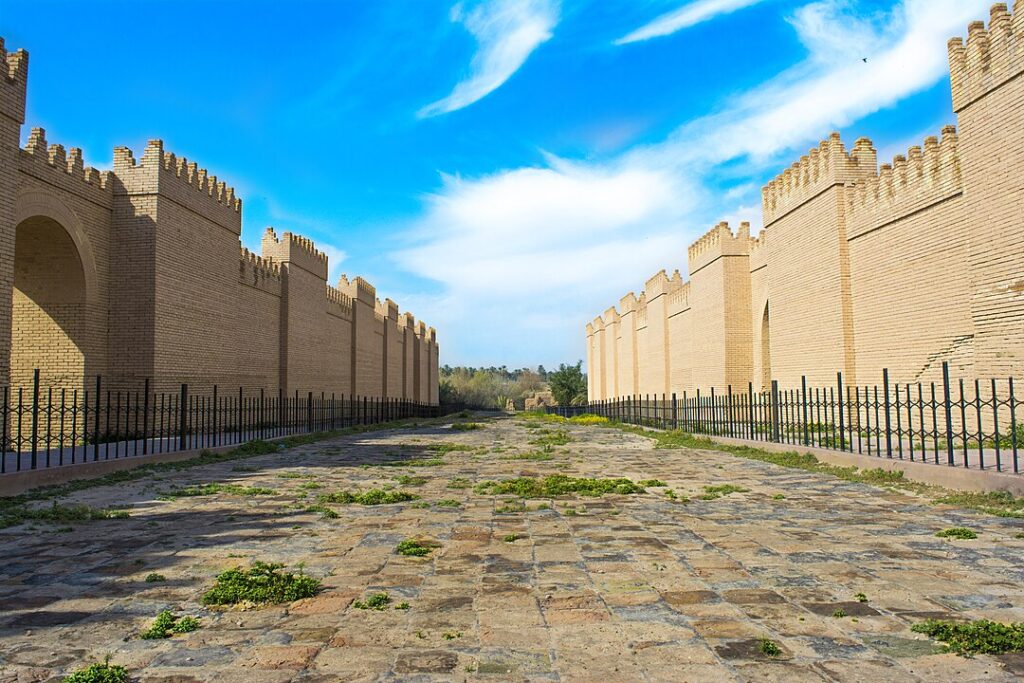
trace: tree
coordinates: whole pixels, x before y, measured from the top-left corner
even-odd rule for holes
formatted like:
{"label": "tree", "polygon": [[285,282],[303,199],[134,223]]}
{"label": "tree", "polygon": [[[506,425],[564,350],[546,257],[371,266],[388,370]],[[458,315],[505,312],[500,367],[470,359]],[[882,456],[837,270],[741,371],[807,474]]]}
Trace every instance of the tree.
{"label": "tree", "polygon": [[548,382],[553,396],[559,405],[570,405],[585,402],[587,394],[587,385],[586,376],[582,371],[582,360],[574,366],[568,366],[561,363],[557,371],[548,373]]}

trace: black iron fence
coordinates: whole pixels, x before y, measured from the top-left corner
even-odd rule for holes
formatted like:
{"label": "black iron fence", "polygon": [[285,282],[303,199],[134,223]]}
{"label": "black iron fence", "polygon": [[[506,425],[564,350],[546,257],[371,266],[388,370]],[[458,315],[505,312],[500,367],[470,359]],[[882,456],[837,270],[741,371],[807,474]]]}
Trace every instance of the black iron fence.
{"label": "black iron fence", "polygon": [[3,388],[0,409],[0,474],[112,459],[237,444],[252,440],[348,428],[408,418],[439,416],[444,409],[459,410],[460,406],[439,407],[403,399],[305,392],[289,394],[241,389],[226,391],[216,385],[199,388],[182,383],[176,392],[151,392],[148,379],[138,391],[106,389],[100,376],[89,389],[41,388],[39,370],[35,371],[31,387]]}
{"label": "black iron fence", "polygon": [[840,372],[833,387],[809,387],[804,377],[799,388],[781,389],[775,380],[768,391],[755,391],[752,384],[738,391],[733,387],[690,395],[645,395],[593,402],[582,406],[548,407],[547,412],[569,417],[587,412],[622,422],[704,434],[847,451],[881,457],[1021,473],[1020,453],[1024,450],[1024,425],[1013,379],[950,382],[948,364],[943,364],[941,382],[898,384],[889,382],[888,371],[883,372],[882,385],[846,386]]}

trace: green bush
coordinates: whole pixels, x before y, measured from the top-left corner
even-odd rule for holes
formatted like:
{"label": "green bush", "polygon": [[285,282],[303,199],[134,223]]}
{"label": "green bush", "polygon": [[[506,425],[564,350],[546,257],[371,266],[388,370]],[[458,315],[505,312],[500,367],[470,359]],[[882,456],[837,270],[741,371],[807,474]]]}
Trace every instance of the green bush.
{"label": "green bush", "polygon": [[435,547],[429,544],[425,544],[413,539],[407,539],[400,542],[394,551],[399,555],[421,557],[429,555]]}
{"label": "green bush", "polygon": [[344,504],[357,504],[368,506],[399,503],[417,500],[420,496],[404,491],[394,491],[376,488],[361,492],[353,493],[345,491],[319,495],[317,499],[325,503]]}
{"label": "green bush", "polygon": [[159,639],[168,638],[175,634],[187,633],[197,630],[201,626],[199,620],[192,616],[176,617],[171,611],[165,610],[158,614],[150,628],[141,634],[142,639]]}
{"label": "green bush", "polygon": [[202,596],[202,603],[208,605],[231,605],[240,603],[275,604],[289,602],[315,595],[320,587],[320,580],[301,574],[283,573],[279,571],[285,565],[277,563],[266,563],[256,560],[248,570],[234,568],[226,571],[217,576],[215,585]]}
{"label": "green bush", "polygon": [[941,538],[954,538],[964,540],[976,539],[978,537],[977,533],[969,529],[962,527],[952,527],[939,531],[934,535]]}

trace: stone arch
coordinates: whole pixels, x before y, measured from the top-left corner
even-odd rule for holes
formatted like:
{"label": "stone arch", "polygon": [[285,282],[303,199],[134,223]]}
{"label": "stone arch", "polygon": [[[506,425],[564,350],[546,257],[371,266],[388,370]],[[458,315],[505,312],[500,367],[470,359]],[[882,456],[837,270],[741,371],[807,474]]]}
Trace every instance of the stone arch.
{"label": "stone arch", "polygon": [[761,367],[761,380],[762,388],[766,389],[770,388],[772,375],[771,364],[770,341],[770,327],[769,304],[766,300],[764,307],[761,322],[761,337],[760,341],[761,345],[760,353]]}
{"label": "stone arch", "polygon": [[81,221],[70,209],[57,199],[39,191],[20,195],[15,216],[15,253],[12,307],[11,386],[26,386],[31,380],[33,369],[39,368],[43,386],[77,388],[82,386],[95,346],[92,331],[95,326],[89,316],[99,298],[95,260]]}

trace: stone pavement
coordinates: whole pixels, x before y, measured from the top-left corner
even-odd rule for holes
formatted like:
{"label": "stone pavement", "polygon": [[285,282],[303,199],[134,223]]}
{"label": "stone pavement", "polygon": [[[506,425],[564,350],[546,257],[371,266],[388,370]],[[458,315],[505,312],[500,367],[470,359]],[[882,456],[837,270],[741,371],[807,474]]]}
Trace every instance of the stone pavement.
{"label": "stone pavement", "polygon": [[[475,432],[423,427],[344,437],[269,455],[151,476],[133,483],[84,490],[61,502],[130,506],[130,518],[79,523],[67,528],[37,523],[0,531],[0,681],[47,681],[108,654],[140,681],[186,682],[369,681],[1010,681],[1024,674],[1022,655],[963,657],[941,653],[909,625],[929,616],[1024,621],[1024,523],[925,503],[906,495],[710,451],[656,450],[646,438],[599,427],[534,425],[503,418]],[[324,590],[313,598],[282,606],[218,611],[201,607],[200,597],[221,570],[254,560],[282,562],[323,580]],[[466,482],[554,474],[662,479],[685,504],[652,487],[644,494],[528,500],[478,494]],[[417,493],[421,501],[382,506],[332,505],[336,520],[304,509],[319,493],[387,486]],[[161,641],[137,637],[164,608],[200,617],[202,629]],[[212,482],[272,487],[277,495],[245,496],[228,494],[160,499],[160,493],[178,485]],[[511,459],[539,448],[527,442],[564,428],[573,440],[555,448],[550,460]],[[383,590],[410,609],[360,610],[351,602]],[[428,558],[399,556],[393,548],[408,537],[441,544]],[[972,541],[937,539],[934,532],[950,526],[968,526],[981,534]],[[749,490],[700,501],[704,486],[726,484]],[[759,638],[773,639],[782,650],[774,659],[759,652]],[[427,447],[443,443],[472,447],[438,455]],[[167,582],[144,582],[151,571],[165,575]]]}

